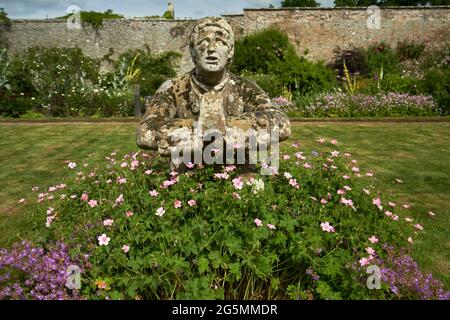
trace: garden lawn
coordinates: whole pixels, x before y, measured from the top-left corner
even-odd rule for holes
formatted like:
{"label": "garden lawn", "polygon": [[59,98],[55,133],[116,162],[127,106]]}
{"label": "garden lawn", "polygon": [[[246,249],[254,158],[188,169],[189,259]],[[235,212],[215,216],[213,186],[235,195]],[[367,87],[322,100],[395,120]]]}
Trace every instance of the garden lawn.
{"label": "garden lawn", "polygon": [[[446,289],[450,288],[450,155],[450,146],[447,141],[450,134],[450,123],[399,123],[329,124],[293,123],[293,130],[291,138],[283,144],[282,151],[290,148],[291,142],[298,141],[302,149],[309,153],[313,150],[316,144],[314,140],[319,137],[338,139],[337,148],[342,152],[349,152],[358,161],[357,165],[364,171],[372,169],[377,180],[384,192],[380,195],[383,202],[392,201],[399,206],[408,202],[411,206],[406,212],[425,228],[414,244],[415,250],[413,255],[425,271],[429,271],[445,282]],[[67,169],[66,160],[73,160],[81,167],[83,159],[90,157],[99,160],[114,150],[135,151],[135,123],[121,124],[108,123],[80,124],[32,124],[10,125],[0,124],[0,178],[0,248],[26,237],[27,227],[26,216],[32,209],[31,203],[37,199],[37,194],[32,194],[31,190],[32,186],[39,186],[42,193],[50,186],[60,183]],[[25,204],[18,204],[20,198],[26,198]],[[435,212],[435,217],[429,216],[428,211]],[[396,178],[401,179],[404,183],[395,182]]]}

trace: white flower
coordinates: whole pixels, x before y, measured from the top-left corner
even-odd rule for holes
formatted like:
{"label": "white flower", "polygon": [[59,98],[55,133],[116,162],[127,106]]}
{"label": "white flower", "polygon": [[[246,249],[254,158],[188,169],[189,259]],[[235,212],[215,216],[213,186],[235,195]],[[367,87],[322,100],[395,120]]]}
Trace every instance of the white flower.
{"label": "white flower", "polygon": [[161,207],[156,210],[156,215],[162,217],[164,215],[165,211],[163,207]]}

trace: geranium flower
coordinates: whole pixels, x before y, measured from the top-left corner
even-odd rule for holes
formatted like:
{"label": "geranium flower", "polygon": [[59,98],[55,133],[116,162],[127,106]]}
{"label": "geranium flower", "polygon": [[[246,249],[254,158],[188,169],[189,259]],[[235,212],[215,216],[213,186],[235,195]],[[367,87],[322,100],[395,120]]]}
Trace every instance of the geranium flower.
{"label": "geranium flower", "polygon": [[186,167],[190,169],[194,168],[195,164],[191,162],[188,162],[186,165]]}
{"label": "geranium flower", "polygon": [[83,193],[80,198],[81,200],[87,202],[89,197],[88,198],[88,194],[87,193]]}
{"label": "geranium flower", "polygon": [[271,224],[267,224],[267,226],[268,228],[273,230],[276,229],[275,225]]}
{"label": "geranium flower", "polygon": [[288,172],[284,172],[284,177],[288,179],[291,179],[292,177],[292,175]]}
{"label": "geranium flower", "polygon": [[370,255],[374,255],[375,254],[375,250],[373,248],[369,247],[365,248],[365,249],[368,253]]}
{"label": "geranium flower", "polygon": [[111,219],[107,219],[103,221],[103,225],[106,226],[112,226],[113,222],[113,220]]}
{"label": "geranium flower", "polygon": [[100,246],[103,245],[107,246],[109,244],[110,238],[109,236],[108,238],[106,234],[102,234],[102,235],[98,237],[99,244]]}
{"label": "geranium flower", "polygon": [[122,249],[124,252],[124,253],[128,253],[130,248],[128,245],[124,245],[123,244]]}
{"label": "geranium flower", "polygon": [[338,143],[336,139],[332,139],[330,142],[331,144],[336,145]]}
{"label": "geranium flower", "polygon": [[303,167],[308,168],[306,169],[312,168],[312,165],[306,162],[306,163],[303,164]]}
{"label": "geranium flower", "polygon": [[368,240],[372,243],[378,243],[379,239],[377,237],[373,236],[371,236]]}
{"label": "geranium flower", "polygon": [[257,218],[255,218],[254,220],[254,224],[255,223],[257,227],[261,227],[263,223],[261,222],[263,221]]}
{"label": "geranium flower", "polygon": [[73,169],[77,166],[75,162],[69,162],[68,167],[71,169]]}
{"label": "geranium flower", "polygon": [[423,230],[424,229],[423,226],[419,225],[421,224],[416,224],[414,227],[418,230]]}
{"label": "geranium flower", "polygon": [[188,201],[188,205],[191,206],[191,207],[196,205],[196,201],[192,199]]}
{"label": "geranium flower", "polygon": [[154,170],[147,170],[143,172],[147,175],[150,175],[153,171]]}
{"label": "geranium flower", "polygon": [[93,208],[97,206],[98,204],[97,200],[95,200],[93,199],[89,201],[88,204],[91,208]]}
{"label": "geranium flower", "polygon": [[334,157],[340,156],[339,155],[339,151],[334,150],[334,151],[331,152],[331,156]]}
{"label": "geranium flower", "polygon": [[322,198],[321,201],[320,199],[321,204],[325,205],[328,201]]}
{"label": "geranium flower", "polygon": [[133,212],[132,211],[128,211],[125,213],[126,217],[129,217],[133,216]]}
{"label": "geranium flower", "polygon": [[157,197],[159,194],[155,189],[150,191],[149,190],[149,195],[153,197]]}
{"label": "geranium flower", "polygon": [[175,200],[173,204],[174,206],[174,208],[180,208],[182,206],[182,202],[181,201],[177,199],[178,200]]}
{"label": "geranium flower", "polygon": [[156,210],[156,215],[162,217],[164,215],[165,211],[163,207],[161,207]]}
{"label": "geranium flower", "polygon": [[359,260],[360,266],[362,267],[369,264],[371,259],[369,258],[363,258]]}
{"label": "geranium flower", "polygon": [[325,223],[321,223],[321,225],[320,225],[323,231],[328,232],[335,232],[335,228],[331,225],[330,226],[329,222],[323,222]]}
{"label": "geranium flower", "polygon": [[340,189],[338,190],[337,191],[338,196],[339,195],[343,195],[347,193],[343,190],[341,189]]}
{"label": "geranium flower", "polygon": [[233,185],[236,189],[240,189],[239,190],[243,188],[244,184],[242,180],[242,176],[239,176],[239,177],[232,180]]}

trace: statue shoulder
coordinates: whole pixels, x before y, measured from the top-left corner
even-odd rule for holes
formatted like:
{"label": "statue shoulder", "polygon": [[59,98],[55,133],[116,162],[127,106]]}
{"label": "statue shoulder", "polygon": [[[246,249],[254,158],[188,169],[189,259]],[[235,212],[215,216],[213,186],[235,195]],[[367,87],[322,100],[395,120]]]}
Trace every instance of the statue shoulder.
{"label": "statue shoulder", "polygon": [[167,80],[162,83],[158,89],[157,88],[156,94],[170,93],[174,92],[176,88],[185,87],[188,85],[189,81],[190,74],[186,73],[173,78]]}
{"label": "statue shoulder", "polygon": [[254,81],[232,73],[230,73],[230,81],[231,79],[233,85],[235,85],[241,89],[240,91],[247,91],[245,92],[251,91],[256,94],[260,94],[264,93],[264,92],[259,85],[257,85],[255,81]]}

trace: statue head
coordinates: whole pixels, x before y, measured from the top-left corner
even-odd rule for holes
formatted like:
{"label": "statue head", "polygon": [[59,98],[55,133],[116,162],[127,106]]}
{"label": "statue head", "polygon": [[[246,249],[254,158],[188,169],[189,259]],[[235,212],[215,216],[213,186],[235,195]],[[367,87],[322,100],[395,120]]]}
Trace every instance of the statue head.
{"label": "statue head", "polygon": [[231,27],[225,19],[221,18],[208,18],[210,17],[202,19],[195,25],[191,34],[189,46],[192,59],[198,71],[203,72],[222,72],[231,61],[234,54],[234,33]]}

